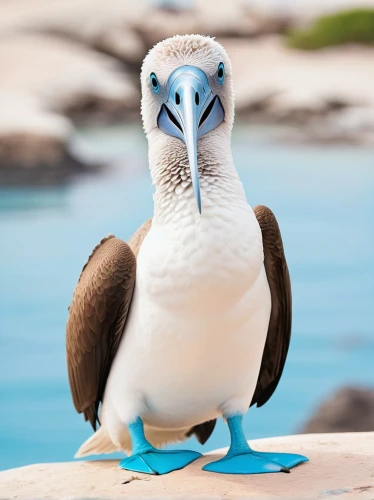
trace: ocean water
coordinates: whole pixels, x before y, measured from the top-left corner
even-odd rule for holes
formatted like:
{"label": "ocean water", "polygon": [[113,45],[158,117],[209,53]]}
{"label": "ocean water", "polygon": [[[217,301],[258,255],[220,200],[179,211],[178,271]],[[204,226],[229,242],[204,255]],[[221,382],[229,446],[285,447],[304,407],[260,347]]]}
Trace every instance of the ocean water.
{"label": "ocean water", "polygon": [[[78,276],[88,255],[101,238],[111,232],[126,240],[152,212],[152,188],[148,171],[146,142],[139,126],[120,126],[105,129],[81,130],[74,145],[82,154],[91,155],[108,163],[109,167],[101,174],[80,178],[67,186],[58,188],[0,190],[0,399],[1,403],[0,436],[0,469],[42,462],[71,460],[78,447],[91,433],[90,427],[73,408],[68,385],[65,358],[65,327],[67,311]],[[245,431],[248,438],[282,435],[298,431],[319,403],[336,389],[346,384],[374,385],[374,150],[343,146],[302,146],[278,142],[283,130],[237,125],[233,137],[234,158],[251,205],[266,204],[275,212],[281,227],[293,285],[293,336],[284,375],[276,393],[264,408],[250,410],[245,419]],[[210,440],[202,447],[193,438],[182,446],[203,451],[228,445],[228,431],[221,421]]]}

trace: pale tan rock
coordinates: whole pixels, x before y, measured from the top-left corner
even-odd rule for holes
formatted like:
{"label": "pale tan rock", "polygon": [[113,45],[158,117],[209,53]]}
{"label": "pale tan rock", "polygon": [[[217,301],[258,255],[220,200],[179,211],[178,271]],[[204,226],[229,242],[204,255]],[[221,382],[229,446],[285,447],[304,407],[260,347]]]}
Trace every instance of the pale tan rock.
{"label": "pale tan rock", "polygon": [[147,5],[147,0],[138,0],[135,2],[129,0],[20,0],[16,1],[10,0],[5,0],[0,3],[0,32],[19,30],[23,28],[37,28],[41,27],[46,28],[62,26],[62,25],[89,26],[101,20],[103,26],[110,26],[113,22],[117,22],[131,20],[142,14]]}
{"label": "pale tan rock", "polygon": [[235,85],[236,107],[238,111],[250,109],[259,102],[266,100],[266,112],[274,118],[292,118],[292,114],[303,112],[317,114],[328,111],[331,107],[331,103],[339,101],[343,106],[374,106],[374,48],[358,46],[341,46],[313,52],[293,50],[286,47],[282,38],[274,35],[249,41],[240,39],[221,39],[232,61]]}
{"label": "pale tan rock", "polygon": [[49,111],[42,107],[39,99],[30,95],[25,92],[20,93],[8,91],[0,92],[0,136],[16,133],[27,133],[32,131],[35,135],[49,136],[54,137],[62,142],[66,142],[70,137],[73,132],[73,127],[69,120],[53,111]]}
{"label": "pale tan rock", "polygon": [[[146,44],[149,48],[159,41],[178,34],[195,33],[212,36],[252,37],[267,30],[270,26],[267,20],[255,15],[242,0],[235,0],[230,2],[211,0],[198,0],[191,3],[191,8],[182,10],[164,10],[155,8],[146,15],[137,19],[134,23],[137,32],[141,33]],[[276,30],[277,26],[272,26],[271,30]]]}
{"label": "pale tan rock", "polygon": [[42,109],[63,111],[77,103],[89,98],[96,101],[97,107],[127,107],[131,108],[139,102],[139,92],[135,86],[116,61],[101,54],[95,53],[73,42],[38,34],[26,34],[18,33],[2,38],[0,46],[0,67],[6,68],[0,80],[0,94],[10,91],[14,94],[30,96],[39,102]]}
{"label": "pale tan rock", "polygon": [[61,178],[59,170],[63,167],[64,173],[63,178],[71,172],[72,162],[68,154],[68,145],[73,132],[73,127],[68,119],[53,112],[43,109],[37,99],[27,95],[9,92],[0,92],[0,184],[7,184],[28,183],[54,181],[56,177]]}
{"label": "pale tan rock", "polygon": [[144,13],[147,8],[146,0],[90,0],[31,0],[23,0],[15,2],[11,1],[0,2],[0,33],[4,34],[22,30],[46,32],[62,34],[72,39],[78,40],[110,53],[121,59],[131,62],[142,60],[145,50],[142,41],[132,29],[131,25],[136,19],[144,17]]}
{"label": "pale tan rock", "polygon": [[1,497],[12,498],[189,498],[279,498],[312,499],[334,497],[341,494],[343,498],[373,499],[374,490],[374,433],[349,433],[345,434],[323,434],[291,436],[253,441],[251,445],[257,449],[272,451],[287,451],[304,453],[310,458],[310,462],[294,468],[289,475],[284,473],[242,476],[213,474],[200,470],[204,464],[219,457],[222,450],[203,457],[184,469],[164,476],[150,476],[128,472],[117,468],[118,461],[101,461],[41,464],[0,472],[0,485]]}
{"label": "pale tan rock", "polygon": [[138,88],[123,70],[117,61],[102,54],[98,54],[74,42],[39,34],[13,33],[2,38],[0,45],[0,65],[3,69],[0,80],[0,184],[28,184],[32,182],[48,183],[66,179],[75,169],[79,171],[83,165],[70,151],[70,142],[74,129],[72,122],[67,116],[79,119],[83,117],[92,121],[105,121],[127,117],[129,113],[139,112],[140,100],[140,93]]}
{"label": "pale tan rock", "polygon": [[150,2],[146,0],[92,0],[20,0],[16,2],[6,0],[0,3],[0,34],[23,30],[45,32],[61,35],[77,40],[114,56],[126,62],[139,66],[147,50],[155,43],[165,38],[176,34],[197,33],[210,35],[251,36],[267,32],[278,32],[282,24],[276,16],[263,16],[259,10],[254,11],[249,3],[242,0],[221,1],[213,0],[198,0],[183,3],[190,9],[183,8],[177,1],[173,3],[174,9],[159,9],[163,2]]}

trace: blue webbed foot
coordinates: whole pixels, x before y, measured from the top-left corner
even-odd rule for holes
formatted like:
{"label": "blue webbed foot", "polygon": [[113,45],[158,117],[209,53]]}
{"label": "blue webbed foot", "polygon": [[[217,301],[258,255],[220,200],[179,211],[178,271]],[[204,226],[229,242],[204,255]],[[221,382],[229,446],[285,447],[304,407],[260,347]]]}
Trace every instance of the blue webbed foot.
{"label": "blue webbed foot", "polygon": [[255,474],[281,472],[290,472],[289,469],[303,462],[309,461],[305,456],[295,454],[264,452],[259,452],[251,449],[245,438],[242,427],[242,414],[228,416],[227,421],[231,436],[231,446],[226,456],[217,461],[209,463],[203,467],[203,470],[213,472],[229,474]]}
{"label": "blue webbed foot", "polygon": [[145,437],[143,422],[138,416],[133,422],[128,425],[128,428],[132,443],[132,455],[120,461],[118,467],[124,469],[135,472],[157,475],[167,474],[172,471],[181,469],[202,455],[197,452],[185,450],[160,450],[153,447]]}
{"label": "blue webbed foot", "polygon": [[268,452],[263,452],[253,451],[255,455],[256,455],[262,458],[283,466],[289,469],[290,469],[302,463],[310,461],[309,459],[303,455],[286,453]]}
{"label": "blue webbed foot", "polygon": [[281,472],[290,473],[290,468],[300,463],[308,461],[307,458],[301,455],[282,453],[264,453],[250,450],[229,454],[217,461],[209,463],[203,467],[203,470],[213,472],[228,474],[255,474]]}
{"label": "blue webbed foot", "polygon": [[181,469],[201,456],[201,454],[197,452],[186,450],[159,450],[152,448],[150,450],[132,455],[120,461],[118,467],[124,469],[131,471],[156,475],[166,474],[172,471]]}

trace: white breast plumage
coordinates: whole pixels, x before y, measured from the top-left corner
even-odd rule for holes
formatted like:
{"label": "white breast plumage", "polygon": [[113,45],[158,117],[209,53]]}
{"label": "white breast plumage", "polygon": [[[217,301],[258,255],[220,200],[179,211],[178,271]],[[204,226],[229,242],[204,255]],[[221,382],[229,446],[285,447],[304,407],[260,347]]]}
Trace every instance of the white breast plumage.
{"label": "white breast plumage", "polygon": [[[131,314],[109,378],[104,404],[108,403],[122,421],[126,421],[141,411],[146,425],[168,429],[187,429],[194,425],[216,417],[233,402],[237,411],[248,408],[257,379],[270,313],[270,293],[264,270],[261,234],[256,218],[249,207],[247,211],[240,210],[231,221],[221,221],[222,227],[212,228],[201,216],[201,227],[192,239],[185,236],[184,229],[169,231],[169,238],[165,238],[164,228],[152,227],[143,244],[138,260],[137,281]],[[230,230],[232,237],[224,243],[218,237],[224,229]]]}

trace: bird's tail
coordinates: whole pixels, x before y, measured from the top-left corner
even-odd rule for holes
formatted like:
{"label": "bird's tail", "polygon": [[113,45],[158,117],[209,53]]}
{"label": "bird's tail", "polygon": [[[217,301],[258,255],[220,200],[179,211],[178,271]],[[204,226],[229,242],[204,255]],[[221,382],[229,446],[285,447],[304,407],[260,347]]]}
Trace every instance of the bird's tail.
{"label": "bird's tail", "polygon": [[[101,426],[88,440],[83,443],[75,455],[75,458],[79,458],[95,454],[103,454],[112,453],[116,451],[123,451],[127,453],[131,453],[131,439],[125,426],[120,437],[120,442],[118,445],[114,444],[104,426]],[[168,443],[168,444],[184,441],[188,436],[188,429],[176,429],[178,430],[167,429],[163,430],[145,426],[145,436],[153,446],[161,446]]]}
{"label": "bird's tail", "polygon": [[120,450],[111,440],[108,433],[104,427],[100,427],[90,438],[83,443],[75,455],[75,458],[79,458],[90,455],[95,454],[105,454],[114,452]]}

